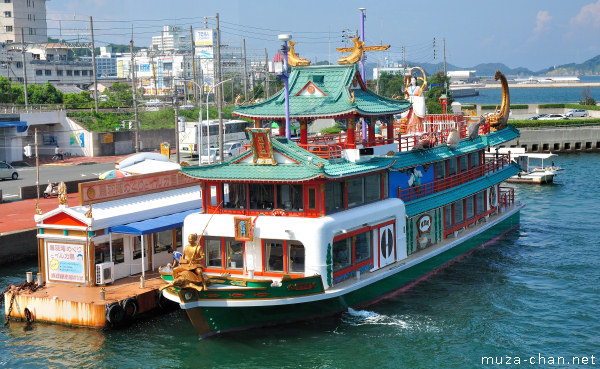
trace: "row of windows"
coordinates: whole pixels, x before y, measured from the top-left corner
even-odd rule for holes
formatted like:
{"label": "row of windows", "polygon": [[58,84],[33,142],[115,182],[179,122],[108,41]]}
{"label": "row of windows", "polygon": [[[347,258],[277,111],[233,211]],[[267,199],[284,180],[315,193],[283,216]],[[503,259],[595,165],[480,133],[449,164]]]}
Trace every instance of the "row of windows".
{"label": "row of windows", "polygon": [[[329,214],[346,209],[346,203],[348,209],[382,199],[381,174],[373,174],[362,177],[358,177],[344,181],[327,183],[325,186],[325,212]],[[383,198],[388,198],[388,177],[384,174],[383,194]]]}
{"label": "row of windows", "polygon": [[480,152],[472,152],[472,153],[456,157],[451,158],[445,161],[436,162],[436,179],[439,179],[449,177],[476,167],[480,166],[481,162],[480,157]]}
{"label": "row of windows", "polygon": [[479,193],[457,201],[444,207],[445,230],[454,228],[472,219],[477,215],[482,215],[485,211],[485,191],[478,192]]}
{"label": "row of windows", "polygon": [[[303,244],[297,241],[277,240],[263,240],[263,271],[271,273],[304,273],[305,269],[305,250]],[[205,258],[205,264],[207,268],[235,270],[244,270],[244,241],[236,241],[234,238],[204,237],[202,241],[204,246]]]}
{"label": "row of windows", "polygon": [[[112,261],[110,258],[110,242],[99,243],[95,245],[95,264],[111,261],[116,264],[125,263],[124,238],[112,239]],[[156,254],[167,251],[180,248],[182,245],[182,237],[181,228],[174,230],[167,230],[152,234],[153,254]],[[132,239],[133,245],[132,259],[141,259],[141,236],[138,236]]]}
{"label": "row of windows", "polygon": [[[93,74],[92,70],[66,70],[66,76],[93,76]],[[48,69],[44,70],[39,69],[35,71],[37,77],[38,76],[43,76],[41,75],[51,76],[53,71]],[[59,76],[63,76],[63,70],[56,70],[56,75]]]}

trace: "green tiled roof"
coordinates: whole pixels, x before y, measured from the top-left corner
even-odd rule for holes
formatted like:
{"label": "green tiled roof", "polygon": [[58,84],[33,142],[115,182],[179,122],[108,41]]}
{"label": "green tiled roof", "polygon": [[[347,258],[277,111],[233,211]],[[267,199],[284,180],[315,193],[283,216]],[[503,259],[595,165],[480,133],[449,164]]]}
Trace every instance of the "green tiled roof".
{"label": "green tiled roof", "polygon": [[[357,70],[357,64],[348,66],[313,66],[293,68],[289,78],[290,102],[290,118],[303,118],[331,116],[338,116],[352,112],[364,115],[385,115],[396,114],[409,109],[410,105],[409,101],[389,99],[378,95],[370,91],[364,91],[360,89],[355,89],[355,101],[350,103],[351,95],[349,90]],[[285,118],[285,94],[282,90],[269,99],[257,104],[239,106],[234,110],[234,114],[241,116],[260,118]],[[309,82],[313,82],[317,88],[327,96],[296,96]]]}
{"label": "green tiled roof", "polygon": [[486,135],[480,136],[473,140],[467,138],[460,141],[456,149],[452,150],[447,146],[440,146],[427,150],[413,150],[404,152],[400,152],[395,155],[396,163],[393,165],[392,170],[400,170],[424,164],[430,163],[475,151],[491,146],[496,146],[511,140],[520,136],[519,130],[509,125],[508,127],[500,131],[493,132]]}
{"label": "green tiled roof", "polygon": [[237,162],[241,159],[253,155],[249,151],[221,163],[209,165],[181,167],[181,172],[192,177],[209,180],[244,181],[304,181],[319,177],[337,178],[386,169],[394,163],[394,157],[376,157],[364,162],[356,163],[340,160],[331,161],[323,159],[299,147],[295,143],[284,138],[277,138],[272,141],[274,150],[299,163],[268,165],[258,165],[250,163]]}
{"label": "green tiled roof", "polygon": [[499,183],[516,174],[520,171],[519,167],[514,163],[495,173],[453,188],[415,200],[406,203],[406,216],[412,216],[440,207],[471,195]]}

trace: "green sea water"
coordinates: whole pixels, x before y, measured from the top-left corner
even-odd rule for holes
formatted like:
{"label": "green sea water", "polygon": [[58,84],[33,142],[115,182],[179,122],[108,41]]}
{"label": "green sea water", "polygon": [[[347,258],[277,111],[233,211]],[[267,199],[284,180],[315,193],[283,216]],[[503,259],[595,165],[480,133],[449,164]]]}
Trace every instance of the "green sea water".
{"label": "green sea water", "polygon": [[[594,367],[590,362],[593,354],[596,366],[600,366],[599,312],[600,292],[600,199],[599,192],[600,154],[561,155],[554,162],[565,168],[554,185],[514,185],[518,199],[526,204],[521,214],[521,228],[494,244],[477,250],[404,293],[366,308],[325,319],[235,333],[199,340],[185,313],[178,310],[120,330],[104,331],[45,324],[12,322],[0,330],[0,368],[97,368],[480,368],[494,367],[569,368]],[[35,262],[0,269],[0,288],[23,281],[26,271],[35,270]],[[503,361],[502,365],[492,365],[488,358],[495,362]],[[559,362],[561,356],[563,365],[549,364]],[[518,356],[521,365],[514,365]],[[581,364],[586,356],[588,365]]]}

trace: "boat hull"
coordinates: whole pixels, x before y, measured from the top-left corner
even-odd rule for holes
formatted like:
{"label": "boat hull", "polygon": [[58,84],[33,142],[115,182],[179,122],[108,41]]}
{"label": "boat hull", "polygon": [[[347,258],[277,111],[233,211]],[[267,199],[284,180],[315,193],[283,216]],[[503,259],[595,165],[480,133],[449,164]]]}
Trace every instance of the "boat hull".
{"label": "boat hull", "polygon": [[553,181],[555,174],[544,174],[538,175],[524,174],[520,176],[513,176],[506,180],[506,182],[513,183],[523,183],[544,184],[548,184],[553,183]]}
{"label": "boat hull", "polygon": [[189,318],[201,337],[206,337],[223,332],[247,329],[260,326],[279,324],[300,320],[311,319],[334,314],[344,311],[349,307],[360,307],[367,306],[408,288],[448,265],[464,256],[474,249],[494,242],[507,233],[519,226],[520,208],[516,208],[513,212],[484,231],[457,244],[453,247],[425,260],[363,287],[335,297],[318,299],[306,302],[264,306],[202,306],[196,305],[190,308],[188,304],[181,304],[182,308],[186,310]]}

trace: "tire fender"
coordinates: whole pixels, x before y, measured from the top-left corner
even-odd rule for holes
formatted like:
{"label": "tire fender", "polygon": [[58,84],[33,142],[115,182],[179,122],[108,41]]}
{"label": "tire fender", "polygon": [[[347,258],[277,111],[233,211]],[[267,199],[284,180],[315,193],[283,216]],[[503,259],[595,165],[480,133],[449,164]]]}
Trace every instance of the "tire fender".
{"label": "tire fender", "polygon": [[106,307],[106,319],[110,324],[114,326],[118,326],[122,324],[125,316],[125,312],[122,306],[118,302],[114,302]]}
{"label": "tire fender", "polygon": [[137,315],[139,308],[138,302],[136,297],[131,297],[127,298],[121,302],[125,316],[129,318],[133,318]]}

